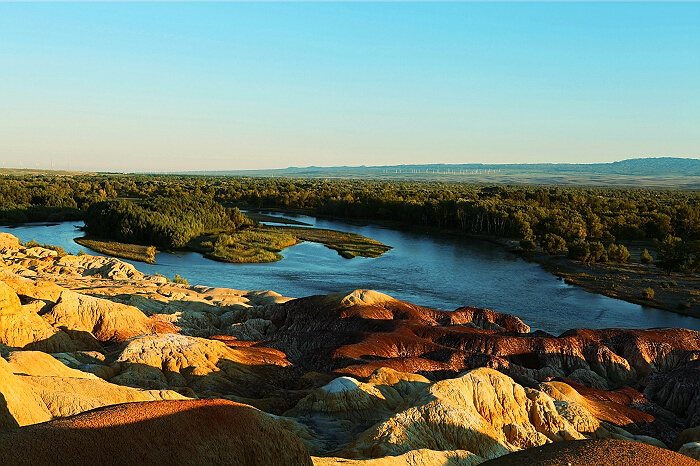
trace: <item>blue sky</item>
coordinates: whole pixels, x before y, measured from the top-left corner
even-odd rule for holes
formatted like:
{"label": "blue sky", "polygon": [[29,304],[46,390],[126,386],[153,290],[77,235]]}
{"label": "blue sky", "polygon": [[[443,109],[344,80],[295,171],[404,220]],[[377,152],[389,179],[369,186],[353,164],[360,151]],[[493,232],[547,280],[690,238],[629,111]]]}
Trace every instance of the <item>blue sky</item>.
{"label": "blue sky", "polygon": [[456,163],[605,162],[637,157],[674,156],[700,158],[700,3],[389,3],[0,3],[0,160],[5,166],[114,171],[158,171],[270,168],[292,166],[374,165],[420,163]]}

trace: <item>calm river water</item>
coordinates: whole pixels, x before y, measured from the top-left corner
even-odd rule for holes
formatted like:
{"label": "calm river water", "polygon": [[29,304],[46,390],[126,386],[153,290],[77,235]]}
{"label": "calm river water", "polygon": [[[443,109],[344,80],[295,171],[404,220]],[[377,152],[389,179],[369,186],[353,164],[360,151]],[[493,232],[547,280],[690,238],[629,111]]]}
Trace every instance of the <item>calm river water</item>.
{"label": "calm river water", "polygon": [[[700,319],[682,316],[590,293],[578,288],[564,284],[535,264],[528,263],[497,245],[473,239],[398,231],[377,226],[361,226],[304,216],[285,215],[318,227],[359,233],[393,247],[389,252],[378,258],[343,259],[334,251],[315,243],[303,243],[282,251],[285,258],[279,262],[264,264],[228,264],[207,260],[197,253],[158,254],[154,265],[132,262],[137,269],[148,274],[158,273],[172,278],[176,273],[187,279],[189,283],[246,290],[273,290],[286,296],[299,297],[365,288],[380,291],[401,300],[442,310],[453,310],[462,306],[478,306],[516,315],[535,330],[539,329],[556,334],[572,328],[628,328],[683,327],[700,331]],[[76,254],[82,247],[72,240],[83,234],[74,227],[81,222],[67,222],[56,225],[27,225],[14,228],[0,227],[0,231],[12,233],[24,241],[34,239],[39,242],[63,246],[67,251]]]}

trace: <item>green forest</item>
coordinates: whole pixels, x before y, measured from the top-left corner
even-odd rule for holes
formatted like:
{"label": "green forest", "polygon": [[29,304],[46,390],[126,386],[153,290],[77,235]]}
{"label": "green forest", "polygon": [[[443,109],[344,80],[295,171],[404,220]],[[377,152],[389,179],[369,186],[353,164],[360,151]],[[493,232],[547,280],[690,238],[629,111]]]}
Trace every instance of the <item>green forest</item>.
{"label": "green forest", "polygon": [[235,230],[248,222],[238,209],[275,209],[299,211],[350,220],[392,222],[393,225],[519,239],[524,249],[540,248],[550,253],[568,250],[572,258],[585,261],[626,260],[624,243],[632,241],[655,241],[659,250],[658,264],[671,270],[683,268],[697,269],[700,234],[700,192],[687,190],[652,190],[646,189],[559,187],[519,185],[486,185],[455,183],[267,178],[142,175],[84,175],[60,177],[40,176],[7,176],[0,178],[0,222],[7,224],[37,221],[85,220],[89,234],[120,241],[153,244],[163,248],[178,248],[204,232],[216,230]]}

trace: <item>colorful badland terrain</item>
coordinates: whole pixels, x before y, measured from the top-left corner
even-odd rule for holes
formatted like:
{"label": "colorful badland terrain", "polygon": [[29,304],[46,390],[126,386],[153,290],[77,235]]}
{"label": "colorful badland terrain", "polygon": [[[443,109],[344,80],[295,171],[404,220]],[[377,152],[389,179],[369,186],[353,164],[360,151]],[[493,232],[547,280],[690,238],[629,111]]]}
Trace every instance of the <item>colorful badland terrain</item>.
{"label": "colorful badland terrain", "polygon": [[681,329],[629,330],[572,330],[559,336],[534,332],[515,316],[469,307],[450,312],[423,308],[369,290],[293,299],[271,292],[255,292],[174,284],[161,277],[146,276],[120,260],[86,255],[58,257],[54,250],[23,247],[15,237],[2,236],[0,402],[0,461],[4,464],[216,464],[364,464],[371,465],[446,464],[477,465],[523,449],[531,454],[528,465],[554,458],[577,457],[576,449],[604,452],[585,464],[621,464],[631,449],[644,453],[635,464],[697,464],[700,441],[700,333]]}

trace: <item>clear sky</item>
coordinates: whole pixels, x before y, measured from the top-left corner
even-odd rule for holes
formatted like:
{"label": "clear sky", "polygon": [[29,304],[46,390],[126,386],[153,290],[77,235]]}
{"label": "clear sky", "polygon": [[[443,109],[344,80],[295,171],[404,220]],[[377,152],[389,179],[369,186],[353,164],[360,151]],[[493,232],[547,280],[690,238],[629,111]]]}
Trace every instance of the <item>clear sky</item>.
{"label": "clear sky", "polygon": [[391,3],[0,3],[0,161],[8,167],[114,171],[164,171],[426,163],[607,162],[629,158],[670,156],[700,158],[700,3]]}

